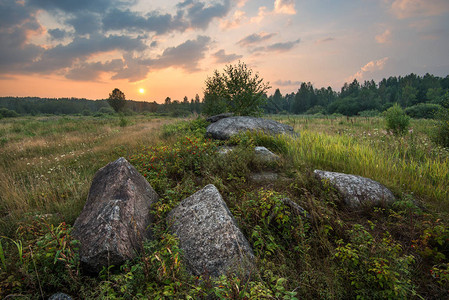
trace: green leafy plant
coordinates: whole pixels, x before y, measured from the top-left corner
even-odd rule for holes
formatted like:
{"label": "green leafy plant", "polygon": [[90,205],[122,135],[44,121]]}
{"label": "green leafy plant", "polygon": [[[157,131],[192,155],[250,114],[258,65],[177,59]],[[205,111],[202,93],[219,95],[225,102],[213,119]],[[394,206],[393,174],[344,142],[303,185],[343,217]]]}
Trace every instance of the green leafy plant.
{"label": "green leafy plant", "polygon": [[411,265],[414,261],[414,257],[410,255],[404,255],[401,245],[394,241],[388,232],[379,240],[375,238],[361,225],[355,224],[352,229],[348,231],[349,237],[349,241],[345,243],[342,239],[337,242],[338,246],[336,249],[335,258],[341,263],[339,271],[341,277],[348,279],[352,288],[348,290],[348,297],[357,297],[358,299],[379,298],[386,298],[405,299],[415,294],[414,287],[411,280],[411,274],[410,269]]}
{"label": "green leafy plant", "polygon": [[266,100],[264,94],[270,87],[268,83],[264,83],[262,78],[244,63],[240,62],[236,65],[227,65],[222,74],[215,70],[213,77],[208,77],[205,83],[206,85],[204,95],[205,103],[204,112],[210,115],[224,112],[226,111],[235,113],[237,115],[261,115],[261,106]]}
{"label": "green leafy plant", "polygon": [[384,117],[386,122],[386,126],[387,130],[391,130],[395,135],[401,135],[405,134],[408,129],[408,128],[410,121],[410,117],[408,117],[401,107],[396,103],[390,108],[385,112]]}

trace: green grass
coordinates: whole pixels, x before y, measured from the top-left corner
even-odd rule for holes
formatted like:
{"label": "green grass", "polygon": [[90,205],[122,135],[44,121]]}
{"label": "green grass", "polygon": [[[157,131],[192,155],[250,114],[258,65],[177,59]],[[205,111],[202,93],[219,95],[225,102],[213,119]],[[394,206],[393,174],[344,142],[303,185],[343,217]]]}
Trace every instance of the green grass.
{"label": "green grass", "polygon": [[[124,122],[117,118],[74,117],[60,118],[51,117],[2,120],[0,124],[2,138],[0,146],[0,235],[10,237],[0,239],[0,295],[19,294],[31,298],[47,297],[56,291],[63,291],[80,298],[102,298],[201,299],[211,295],[223,299],[417,299],[445,298],[449,289],[449,229],[447,221],[449,174],[448,149],[436,147],[430,140],[429,135],[435,123],[428,120],[411,120],[412,132],[400,137],[387,134],[382,118],[315,118],[276,116],[278,120],[292,125],[301,135],[299,139],[251,134],[244,134],[228,142],[237,146],[235,151],[225,157],[216,155],[216,148],[225,143],[204,139],[206,122],[202,119],[178,122],[134,116]],[[123,155],[144,175],[161,197],[154,207],[155,214],[154,241],[145,243],[143,254],[119,268],[105,270],[96,278],[87,277],[80,272],[76,241],[71,240],[70,226],[82,209],[92,177],[98,168]],[[212,182],[219,190],[256,254],[257,271],[249,278],[237,278],[230,275],[215,279],[193,277],[186,273],[177,239],[168,232],[164,217],[179,201]],[[384,184],[394,192],[398,200],[392,207],[373,207],[354,212],[345,209],[338,194],[333,189],[323,185],[313,177],[314,168],[354,174],[371,178]],[[281,161],[267,164],[257,160],[252,150],[255,145],[263,145],[280,155]],[[250,173],[272,170],[281,174],[276,182],[258,183],[250,180]],[[311,216],[310,220],[294,215],[281,200],[286,197],[304,207]]]}

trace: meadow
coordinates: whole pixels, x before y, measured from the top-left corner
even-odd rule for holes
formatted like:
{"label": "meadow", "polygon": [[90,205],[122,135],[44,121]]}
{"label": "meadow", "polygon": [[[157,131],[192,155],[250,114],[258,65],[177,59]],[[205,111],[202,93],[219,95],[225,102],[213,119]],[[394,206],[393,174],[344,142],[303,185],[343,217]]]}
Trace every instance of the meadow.
{"label": "meadow", "polygon": [[[409,132],[403,136],[396,136],[386,132],[383,118],[339,117],[269,116],[273,119],[293,126],[301,138],[271,137],[261,134],[243,134],[228,141],[238,149],[225,157],[217,158],[216,149],[224,143],[203,138],[207,122],[200,118],[178,119],[137,115],[124,117],[57,116],[4,119],[0,121],[0,296],[14,295],[25,298],[45,298],[59,290],[81,299],[90,298],[161,298],[200,299],[212,294],[221,299],[346,299],[350,298],[369,299],[441,299],[449,296],[449,229],[447,219],[449,211],[449,150],[434,145],[429,137],[436,123],[431,120],[412,120]],[[80,270],[76,251],[77,243],[70,236],[71,226],[83,207],[93,175],[99,168],[121,156],[127,158],[147,179],[162,199],[153,207],[156,215],[155,240],[145,245],[145,251],[136,259],[119,268],[104,269],[97,278],[85,276]],[[181,200],[209,183],[216,185],[252,246],[257,258],[258,273],[247,279],[224,276],[214,280],[189,276],[184,270],[176,239],[167,232],[164,216]],[[331,188],[320,184],[312,175],[314,168],[365,176],[380,182],[392,190],[398,200],[393,206],[368,208],[355,212],[346,210],[341,204],[341,197]],[[256,145],[265,146],[282,157],[278,163],[266,164],[257,160],[251,149]],[[281,175],[278,181],[267,183],[250,182],[250,173],[274,169]],[[292,215],[280,200],[286,196],[306,209],[311,216],[311,220]]]}

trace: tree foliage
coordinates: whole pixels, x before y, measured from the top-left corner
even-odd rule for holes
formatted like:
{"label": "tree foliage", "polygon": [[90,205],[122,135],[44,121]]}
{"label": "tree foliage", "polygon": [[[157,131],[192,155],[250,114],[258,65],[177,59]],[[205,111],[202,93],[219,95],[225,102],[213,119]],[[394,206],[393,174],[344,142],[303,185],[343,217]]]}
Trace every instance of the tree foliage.
{"label": "tree foliage", "polygon": [[115,111],[116,112],[122,111],[126,104],[126,101],[125,94],[117,88],[116,88],[109,94],[109,98],[107,100],[109,104]]}
{"label": "tree foliage", "polygon": [[392,131],[395,135],[403,135],[408,129],[408,128],[410,121],[410,117],[406,115],[403,109],[397,104],[395,104],[385,112],[385,116],[386,124],[387,129]]}
{"label": "tree foliage", "polygon": [[264,83],[262,78],[244,63],[240,62],[236,65],[227,65],[222,73],[215,70],[213,76],[206,79],[206,87],[204,93],[205,105],[204,112],[209,115],[226,112],[232,112],[237,115],[259,115],[262,111],[261,107],[266,101],[265,93],[270,87],[268,83]]}

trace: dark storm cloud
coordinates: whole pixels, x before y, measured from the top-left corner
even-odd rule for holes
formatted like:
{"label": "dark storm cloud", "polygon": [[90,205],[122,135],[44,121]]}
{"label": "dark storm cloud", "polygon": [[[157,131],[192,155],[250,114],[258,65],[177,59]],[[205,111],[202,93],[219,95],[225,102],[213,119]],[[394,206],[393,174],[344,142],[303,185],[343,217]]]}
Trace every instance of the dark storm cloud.
{"label": "dark storm cloud", "polygon": [[274,33],[270,34],[262,33],[256,33],[249,35],[237,42],[238,45],[243,46],[248,46],[265,41],[271,38],[277,34]]}
{"label": "dark storm cloud", "polygon": [[205,57],[205,53],[209,48],[211,38],[206,36],[198,36],[196,40],[189,40],[175,47],[171,47],[164,50],[162,55],[150,63],[153,68],[180,67],[188,72],[194,72],[199,70],[198,64],[200,60]]}
{"label": "dark storm cloud", "polygon": [[226,54],[224,49],[222,49],[216,52],[212,55],[215,59],[217,63],[229,63],[235,60],[239,59],[243,57],[242,55],[232,54]]}

